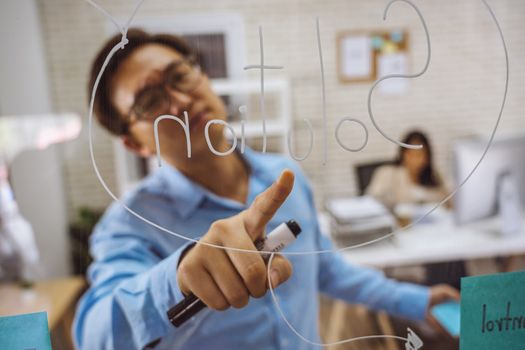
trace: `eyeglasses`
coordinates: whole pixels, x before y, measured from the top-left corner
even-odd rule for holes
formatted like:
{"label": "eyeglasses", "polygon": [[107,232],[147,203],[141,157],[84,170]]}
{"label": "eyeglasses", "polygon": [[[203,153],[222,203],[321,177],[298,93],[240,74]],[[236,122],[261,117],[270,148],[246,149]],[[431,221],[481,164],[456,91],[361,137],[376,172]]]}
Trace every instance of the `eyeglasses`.
{"label": "eyeglasses", "polygon": [[153,85],[148,85],[137,93],[135,97],[135,101],[131,109],[131,122],[138,120],[149,120],[169,109],[172,101],[169,94],[169,90],[172,90],[188,94],[193,92],[197,88],[201,81],[203,76],[195,58],[191,57],[186,59],[175,61],[171,63],[161,72],[160,76],[162,77],[160,82]]}

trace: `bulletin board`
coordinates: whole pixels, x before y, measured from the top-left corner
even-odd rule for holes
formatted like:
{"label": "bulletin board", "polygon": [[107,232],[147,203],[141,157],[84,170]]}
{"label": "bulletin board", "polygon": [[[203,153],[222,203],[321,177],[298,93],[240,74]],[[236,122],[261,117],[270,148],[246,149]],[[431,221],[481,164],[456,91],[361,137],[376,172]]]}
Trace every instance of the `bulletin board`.
{"label": "bulletin board", "polygon": [[408,31],[401,29],[393,29],[391,30],[351,31],[343,31],[337,34],[337,60],[338,78],[341,83],[370,82],[374,81],[379,77],[386,74],[398,73],[402,74],[406,71],[408,51]]}

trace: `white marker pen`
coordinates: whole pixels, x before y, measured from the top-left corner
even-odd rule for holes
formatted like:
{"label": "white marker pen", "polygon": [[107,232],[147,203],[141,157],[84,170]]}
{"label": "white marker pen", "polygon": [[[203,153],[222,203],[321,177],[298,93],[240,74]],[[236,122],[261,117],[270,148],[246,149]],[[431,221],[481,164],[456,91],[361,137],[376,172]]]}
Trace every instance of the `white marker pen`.
{"label": "white marker pen", "polygon": [[262,251],[261,255],[266,262],[270,257],[271,253],[279,252],[296,239],[297,235],[300,235],[301,229],[297,222],[293,220],[289,220],[287,223],[283,223],[278,226],[267,235],[264,239],[256,241],[255,243],[257,250]]}
{"label": "white marker pen", "polygon": [[[256,250],[263,251],[262,256],[266,263],[272,254],[280,251],[295,240],[302,230],[295,220],[289,220],[288,222],[280,224],[263,239],[255,242]],[[180,302],[173,307],[167,312],[168,318],[175,327],[178,327],[201,310],[207,306],[192,293],[191,293]]]}

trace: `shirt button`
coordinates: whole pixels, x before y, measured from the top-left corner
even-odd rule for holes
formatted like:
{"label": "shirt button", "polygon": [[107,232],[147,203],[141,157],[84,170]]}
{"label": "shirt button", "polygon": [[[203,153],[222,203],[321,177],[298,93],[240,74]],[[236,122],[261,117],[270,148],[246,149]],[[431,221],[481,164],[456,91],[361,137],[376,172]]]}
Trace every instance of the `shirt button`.
{"label": "shirt button", "polygon": [[289,344],[289,340],[285,338],[285,339],[282,340],[282,347],[287,347]]}

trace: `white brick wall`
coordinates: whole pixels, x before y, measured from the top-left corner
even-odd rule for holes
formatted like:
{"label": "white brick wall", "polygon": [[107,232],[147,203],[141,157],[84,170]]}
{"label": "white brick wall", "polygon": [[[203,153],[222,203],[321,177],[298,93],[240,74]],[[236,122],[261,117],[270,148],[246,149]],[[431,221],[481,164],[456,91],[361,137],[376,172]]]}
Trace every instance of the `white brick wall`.
{"label": "white brick wall", "polygon": [[[314,151],[302,165],[312,180],[318,199],[334,194],[351,194],[355,191],[353,166],[357,162],[392,157],[397,151],[396,146],[385,140],[373,127],[367,115],[366,101],[370,83],[338,84],[336,69],[336,36],[339,31],[356,29],[405,28],[409,31],[410,47],[410,72],[421,71],[426,57],[426,46],[423,29],[415,12],[404,3],[392,5],[387,22],[381,19],[386,0],[279,1],[201,0],[164,1],[148,0],[138,14],[143,18],[159,18],[177,14],[232,11],[240,14],[245,19],[247,62],[258,63],[259,48],[257,26],[262,25],[264,30],[266,63],[285,65],[283,72],[267,72],[268,76],[286,75],[292,82],[293,109],[297,127],[296,139],[299,154],[304,153],[307,133],[299,121],[305,117],[310,118],[316,130]],[[424,76],[410,81],[407,93],[400,97],[383,97],[375,94],[374,109],[378,121],[386,133],[398,138],[411,127],[421,127],[431,135],[438,167],[448,174],[450,170],[451,140],[470,134],[489,134],[495,122],[504,85],[504,56],[496,29],[481,1],[471,0],[435,0],[431,1],[415,1],[425,17],[431,35],[433,54],[429,70]],[[91,60],[105,38],[105,18],[84,1],[54,0],[39,2],[52,86],[52,95],[55,109],[79,112],[86,116],[86,85],[88,68]],[[523,99],[525,95],[525,2],[520,0],[489,1],[499,19],[507,41],[511,68],[508,99],[500,131],[525,131]],[[65,170],[68,185],[70,212],[82,205],[102,207],[109,203],[109,198],[97,182],[90,164],[85,130],[82,138],[69,145],[66,150],[67,165]],[[344,116],[358,118],[367,125],[370,137],[368,146],[361,153],[350,153],[337,146],[333,132],[338,120]],[[315,17],[320,15],[326,76],[328,125],[328,162],[322,167],[322,128],[320,76],[315,27]],[[100,168],[111,188],[115,188],[112,147],[108,137],[97,129],[95,136],[95,151]],[[114,16],[122,18],[129,14],[135,1],[99,1]],[[349,124],[341,129],[351,145],[357,145],[362,136],[362,131]]]}

